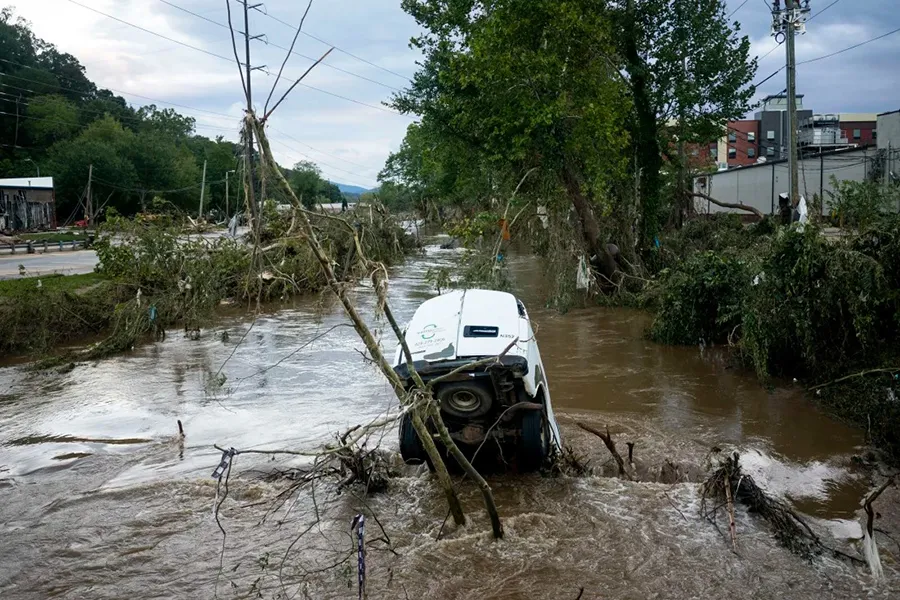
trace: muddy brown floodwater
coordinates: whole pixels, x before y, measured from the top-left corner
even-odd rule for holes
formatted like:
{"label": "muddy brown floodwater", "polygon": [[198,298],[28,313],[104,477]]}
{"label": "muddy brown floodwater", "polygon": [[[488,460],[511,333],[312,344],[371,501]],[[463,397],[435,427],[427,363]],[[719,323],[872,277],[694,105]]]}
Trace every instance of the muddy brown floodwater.
{"label": "muddy brown floodwater", "polygon": [[[213,444],[245,448],[313,449],[339,430],[381,415],[397,403],[379,374],[362,360],[353,330],[341,327],[304,346],[343,320],[339,308],[325,296],[250,320],[228,316],[194,342],[173,331],[164,343],[138,347],[127,356],[79,366],[67,373],[31,373],[11,365],[0,370],[0,598],[355,598],[355,556],[348,523],[356,512],[368,513],[369,598],[800,598],[897,598],[900,580],[892,541],[879,537],[887,578],[876,583],[864,568],[824,556],[808,562],[778,547],[766,525],[739,509],[736,553],[724,535],[698,516],[698,481],[711,446],[740,449],[745,469],[767,490],[790,501],[830,544],[858,554],[859,500],[870,484],[870,472],[854,465],[853,456],[866,452],[863,433],[823,415],[790,383],[764,390],[750,373],[730,368],[719,349],[661,347],[642,338],[648,316],[628,310],[578,309],[563,315],[541,308],[547,292],[536,259],[516,257],[511,264],[521,296],[531,311],[565,440],[597,470],[592,477],[493,476],[491,480],[505,524],[506,539],[494,542],[476,490],[463,481],[459,488],[471,522],[463,528],[441,527],[447,509],[427,472],[407,467],[386,493],[363,499],[351,490],[337,496],[326,482],[293,497],[272,515],[269,500],[290,484],[264,475],[303,463],[247,454],[236,457],[226,500],[210,476],[220,457]],[[454,263],[459,253],[438,249],[439,237],[392,275],[391,294],[397,314],[406,319],[431,292],[423,277],[429,267]],[[576,420],[609,427],[621,446],[632,440],[641,483],[603,476],[611,470],[603,443],[573,425]],[[365,313],[372,314],[372,294],[360,287],[357,299]],[[383,446],[397,447],[392,428],[383,435]],[[186,442],[177,438],[176,419],[185,423]],[[219,499],[223,537],[212,510]]]}

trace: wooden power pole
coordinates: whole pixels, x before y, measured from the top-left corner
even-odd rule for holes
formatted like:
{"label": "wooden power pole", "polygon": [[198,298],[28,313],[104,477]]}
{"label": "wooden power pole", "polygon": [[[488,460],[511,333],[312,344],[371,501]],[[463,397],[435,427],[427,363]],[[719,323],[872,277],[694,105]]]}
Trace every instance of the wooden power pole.
{"label": "wooden power pole", "polygon": [[788,154],[791,204],[795,208],[799,203],[798,146],[798,133],[799,127],[797,113],[796,90],[796,69],[795,38],[797,33],[805,34],[805,24],[810,12],[808,0],[802,8],[800,0],[785,0],[785,8],[781,8],[780,0],[775,0],[773,15],[773,35],[784,35],[786,50],[788,133]]}
{"label": "wooden power pole", "polygon": [[203,209],[205,189],[205,185],[207,166],[207,162],[205,159],[203,167],[200,200],[200,204],[199,211],[198,220],[202,220],[203,216]]}

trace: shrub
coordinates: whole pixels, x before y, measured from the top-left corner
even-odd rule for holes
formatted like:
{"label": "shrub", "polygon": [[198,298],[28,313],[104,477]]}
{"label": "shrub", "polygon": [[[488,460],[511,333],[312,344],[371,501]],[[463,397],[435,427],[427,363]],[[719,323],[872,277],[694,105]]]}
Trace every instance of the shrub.
{"label": "shrub", "polygon": [[876,182],[870,181],[861,182],[851,181],[839,181],[832,175],[831,182],[834,191],[827,202],[832,218],[840,227],[865,228],[872,226],[882,219],[886,213],[897,209],[900,192],[896,187],[886,187]]}
{"label": "shrub", "polygon": [[795,228],[781,230],[763,261],[755,285],[751,285],[747,297],[741,348],[760,376],[778,375],[826,377],[858,363],[874,352],[890,332],[884,330],[879,317],[889,301],[891,293],[881,265],[876,259],[842,242],[828,242],[817,228],[808,227],[801,231]]}
{"label": "shrub", "polygon": [[751,269],[747,260],[739,257],[707,251],[688,258],[680,267],[662,272],[659,283],[659,301],[658,311],[650,330],[651,338],[662,343],[689,345],[701,342],[710,343],[725,341],[741,322],[744,296],[750,281]]}

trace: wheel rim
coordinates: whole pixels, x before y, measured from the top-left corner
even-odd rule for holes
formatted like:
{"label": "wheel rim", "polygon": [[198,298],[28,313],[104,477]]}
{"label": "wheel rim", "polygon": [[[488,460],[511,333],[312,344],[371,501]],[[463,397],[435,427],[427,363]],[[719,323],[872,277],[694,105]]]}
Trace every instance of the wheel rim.
{"label": "wheel rim", "polygon": [[455,410],[461,412],[472,412],[478,409],[480,405],[480,399],[473,393],[465,390],[461,390],[453,393],[448,399],[448,405]]}

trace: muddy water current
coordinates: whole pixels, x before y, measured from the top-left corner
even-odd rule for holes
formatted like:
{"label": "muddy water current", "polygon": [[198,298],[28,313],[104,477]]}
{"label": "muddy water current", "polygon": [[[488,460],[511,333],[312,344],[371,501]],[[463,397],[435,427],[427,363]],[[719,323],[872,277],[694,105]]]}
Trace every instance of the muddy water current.
{"label": "muddy water current", "polygon": [[[226,491],[210,477],[221,457],[214,444],[238,448],[311,450],[333,438],[335,432],[375,418],[396,407],[396,399],[375,369],[364,361],[357,338],[330,297],[312,298],[252,320],[242,315],[225,316],[196,342],[172,331],[164,342],[139,347],[127,355],[61,372],[29,372],[14,364],[0,369],[0,598],[355,598],[356,556],[348,524],[355,513],[367,513],[369,598],[900,598],[895,548],[887,538],[879,539],[887,578],[874,582],[866,568],[825,556],[807,562],[776,545],[769,527],[739,508],[737,512],[737,549],[733,551],[724,519],[716,527],[699,517],[699,485],[710,448],[740,449],[744,468],[762,487],[791,503],[829,544],[858,555],[859,501],[870,486],[870,472],[853,458],[865,454],[864,434],[823,414],[790,381],[767,390],[751,374],[732,367],[719,349],[662,347],[643,339],[648,316],[628,310],[587,308],[561,315],[542,307],[547,291],[536,259],[516,257],[511,265],[519,295],[530,308],[565,442],[595,469],[593,477],[491,476],[504,523],[506,539],[494,542],[477,491],[464,481],[458,487],[471,521],[464,527],[443,526],[447,506],[425,468],[404,467],[387,492],[365,498],[351,487],[338,496],[327,480],[291,496],[274,511],[272,500],[292,483],[269,475],[309,463],[307,458],[242,454],[235,458]],[[405,320],[432,292],[423,276],[429,267],[454,264],[459,252],[440,249],[435,237],[421,254],[393,272],[390,293],[396,313]],[[622,450],[633,441],[636,483],[617,479],[603,443],[573,424],[578,421],[609,428]],[[364,314],[373,314],[373,295],[362,285],[355,295]],[[369,442],[397,448],[394,428]],[[177,436],[177,419],[183,422],[187,439]]]}

